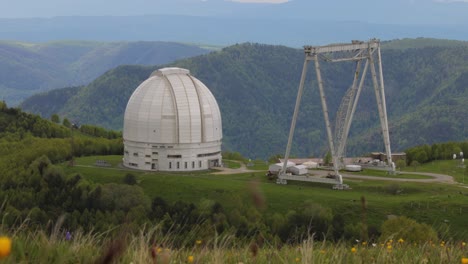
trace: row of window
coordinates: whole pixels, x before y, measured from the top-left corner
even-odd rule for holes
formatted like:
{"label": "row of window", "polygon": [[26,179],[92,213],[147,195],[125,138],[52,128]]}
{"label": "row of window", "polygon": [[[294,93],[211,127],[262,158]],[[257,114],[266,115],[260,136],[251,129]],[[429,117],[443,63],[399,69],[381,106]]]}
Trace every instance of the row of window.
{"label": "row of window", "polygon": [[[178,169],[180,169],[180,162],[175,162],[177,170]],[[194,169],[195,167],[195,161],[192,161],[191,164],[192,167],[190,168]],[[198,161],[198,168],[201,168],[202,166],[202,161]],[[187,169],[188,169],[188,162],[184,162],[184,168]],[[169,162],[169,169],[172,169],[172,162]]]}
{"label": "row of window", "polygon": [[[220,154],[221,152],[219,151],[217,152],[210,153],[198,154],[197,157],[202,157],[215,156]],[[167,158],[182,158],[182,155],[178,154],[174,155],[167,155]],[[134,157],[138,157],[140,155],[136,152],[132,154]],[[150,158],[152,156],[147,154],[145,156],[146,158]],[[159,153],[157,152],[152,152],[153,155],[157,155]],[[130,153],[126,150],[125,149],[125,154],[127,155]]]}
{"label": "row of window", "polygon": [[[129,163],[129,165],[134,167],[138,167],[138,164],[136,163]],[[194,169],[195,167],[195,161],[192,161],[191,164],[191,168]],[[198,161],[198,168],[201,168],[202,166],[202,161]],[[176,162],[176,168],[179,169],[180,169],[180,162]],[[188,169],[188,162],[184,162],[184,168],[187,169]],[[172,162],[169,162],[169,169],[172,169]],[[150,165],[152,163],[150,162],[145,162],[146,165]]]}
{"label": "row of window", "polygon": [[197,157],[202,157],[213,156],[218,155],[222,152],[219,151],[217,152],[210,153],[198,154]]}
{"label": "row of window", "polygon": [[[166,146],[160,146],[154,145],[151,147],[156,148],[166,148]],[[167,148],[171,149],[172,148],[174,147],[172,146],[167,146]]]}

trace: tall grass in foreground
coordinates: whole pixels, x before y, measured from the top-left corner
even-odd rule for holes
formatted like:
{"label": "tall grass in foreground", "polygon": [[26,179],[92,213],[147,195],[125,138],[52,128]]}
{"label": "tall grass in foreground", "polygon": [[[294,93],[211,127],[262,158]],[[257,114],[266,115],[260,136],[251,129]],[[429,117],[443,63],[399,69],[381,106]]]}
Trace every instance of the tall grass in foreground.
{"label": "tall grass in foreground", "polygon": [[311,238],[305,239],[302,243],[295,245],[285,245],[281,246],[264,241],[240,242],[229,235],[215,236],[207,241],[196,240],[195,243],[178,248],[173,247],[170,235],[162,236],[157,228],[143,229],[137,234],[127,234],[123,231],[121,235],[111,237],[107,234],[75,233],[68,241],[64,233],[56,233],[48,236],[44,231],[7,233],[1,231],[0,235],[10,237],[12,241],[12,250],[10,255],[0,260],[1,263],[468,263],[468,247],[465,242],[452,242],[438,241],[415,244],[406,243],[403,238],[397,241],[391,240],[376,244],[370,244],[366,242],[357,242],[353,244],[343,242],[337,243],[315,241]]}

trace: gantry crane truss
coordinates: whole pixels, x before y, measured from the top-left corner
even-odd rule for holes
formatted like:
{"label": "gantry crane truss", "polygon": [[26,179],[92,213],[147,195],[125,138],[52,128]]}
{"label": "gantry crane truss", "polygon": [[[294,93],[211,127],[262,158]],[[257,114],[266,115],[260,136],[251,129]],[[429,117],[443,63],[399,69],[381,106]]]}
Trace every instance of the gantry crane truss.
{"label": "gantry crane truss", "polygon": [[[336,184],[336,188],[340,189],[344,188],[342,177],[338,171],[344,166],[343,161],[347,139],[353,117],[365,79],[368,68],[370,68],[378,109],[381,126],[387,158],[388,169],[392,172],[396,171],[392,161],[384,88],[383,73],[380,46],[380,41],[377,39],[372,39],[368,42],[358,41],[353,41],[349,44],[337,44],[313,47],[314,46],[304,46],[305,58],[302,73],[289,135],[282,169],[279,173],[277,183],[282,184],[286,184],[288,180],[292,180],[318,182],[331,183]],[[329,148],[331,153],[335,178],[333,179],[302,176],[296,176],[286,173],[287,163],[289,158],[293,136],[295,128],[305,82],[307,71],[307,67],[310,61],[314,61],[317,80],[321,101],[328,141]],[[323,82],[321,74],[320,59],[330,62],[340,62],[353,61],[356,63],[353,81],[351,86],[343,98],[336,116],[334,135],[332,134]],[[375,68],[375,52],[377,56],[378,74]],[[364,69],[361,74],[362,61],[365,61]]]}

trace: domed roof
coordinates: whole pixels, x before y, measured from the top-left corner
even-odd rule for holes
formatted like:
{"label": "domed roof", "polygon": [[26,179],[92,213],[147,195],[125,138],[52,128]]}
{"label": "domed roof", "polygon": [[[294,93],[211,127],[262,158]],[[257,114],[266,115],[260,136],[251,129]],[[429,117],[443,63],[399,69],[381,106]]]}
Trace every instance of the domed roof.
{"label": "domed roof", "polygon": [[218,105],[213,95],[203,83],[191,75],[189,70],[178,68],[163,68],[153,72],[147,80],[140,84],[129,99],[124,117],[123,139],[138,142],[175,144],[180,143],[199,143],[217,141],[222,140],[222,128],[221,117]]}

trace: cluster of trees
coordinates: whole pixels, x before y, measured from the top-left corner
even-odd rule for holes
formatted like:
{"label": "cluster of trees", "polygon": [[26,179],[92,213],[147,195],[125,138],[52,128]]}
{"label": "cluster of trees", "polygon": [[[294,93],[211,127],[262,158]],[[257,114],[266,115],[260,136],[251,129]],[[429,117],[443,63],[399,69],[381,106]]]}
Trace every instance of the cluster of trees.
{"label": "cluster of trees", "polygon": [[0,104],[0,138],[8,138],[11,140],[20,140],[29,136],[45,138],[64,138],[70,136],[70,130],[63,126],[47,121],[36,115],[32,115],[24,112],[17,108],[9,108],[3,100]]}
{"label": "cluster of trees", "polygon": [[443,160],[452,159],[454,154],[459,158],[461,152],[463,152],[465,156],[468,156],[468,141],[463,142],[456,142],[438,143],[430,145],[425,145],[417,146],[410,148],[405,151],[407,155],[407,165],[421,164],[435,160]]}
{"label": "cluster of trees", "polygon": [[95,137],[99,137],[111,139],[114,139],[121,138],[123,133],[115,131],[111,130],[107,130],[101,127],[90,125],[82,125],[79,127],[79,131],[88,135],[94,136]]}

